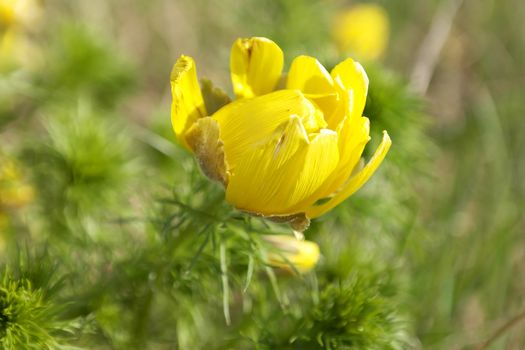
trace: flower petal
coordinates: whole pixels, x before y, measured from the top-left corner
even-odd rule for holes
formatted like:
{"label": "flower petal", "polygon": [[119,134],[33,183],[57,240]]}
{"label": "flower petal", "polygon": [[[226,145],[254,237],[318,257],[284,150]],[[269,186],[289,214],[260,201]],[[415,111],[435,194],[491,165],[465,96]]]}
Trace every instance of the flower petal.
{"label": "flower petal", "polygon": [[289,120],[292,115],[298,116],[302,121],[315,113],[315,107],[297,90],[280,90],[269,94],[249,99],[236,100],[220,109],[212,116],[220,125],[220,136],[224,144],[224,149],[227,157],[227,161],[231,169],[235,169],[240,158],[247,152],[252,152],[255,148],[267,142],[281,125]]}
{"label": "flower petal", "polygon": [[341,159],[336,170],[331,178],[332,182],[330,183],[327,181],[328,186],[323,194],[323,197],[330,195],[336,191],[348,180],[352,173],[354,168],[361,158],[364,148],[370,139],[369,132],[369,119],[365,117],[360,117],[358,118],[346,118],[341,124],[338,129],[339,139],[339,151],[341,155]]}
{"label": "flower petal", "polygon": [[266,38],[255,37],[248,39],[240,39],[236,40],[232,47],[231,53],[230,64],[231,76],[234,92],[237,98],[249,98],[269,93],[274,90],[280,79],[284,62],[283,53],[277,44]]}
{"label": "flower petal", "polygon": [[289,215],[301,212],[307,207],[299,207],[298,203],[310,197],[332,172],[335,168],[339,159],[337,144],[337,134],[329,130],[324,130],[309,141],[299,118],[293,115],[282,132],[276,134],[271,142],[261,146],[251,154],[247,154],[239,163],[236,171],[232,173],[227,191],[227,200],[233,203],[240,209],[265,215]]}
{"label": "flower petal", "polygon": [[293,207],[288,210],[291,212],[303,212],[316,201],[320,198],[313,196],[325,182],[334,172],[337,167],[340,160],[340,156],[338,146],[338,134],[331,130],[323,129],[319,134],[315,135],[308,146],[307,154],[301,171],[296,181],[295,187],[291,193],[288,200]]}
{"label": "flower petal", "polygon": [[379,166],[387,153],[391,145],[391,140],[386,131],[383,131],[383,139],[373,156],[365,167],[359,172],[350,178],[341,190],[332,198],[326,203],[318,205],[314,205],[306,211],[307,217],[314,218],[322,215],[336,206],[358,190],[366,183]]}
{"label": "flower petal", "polygon": [[223,144],[219,137],[219,125],[216,120],[208,117],[198,119],[186,133],[186,142],[195,154],[204,173],[210,178],[227,185],[228,181],[228,166],[226,162],[223,148]]}
{"label": "flower petal", "polygon": [[369,81],[365,71],[361,65],[349,58],[340,63],[331,71],[331,75],[339,89],[341,89],[341,95],[344,99],[344,102],[347,106],[344,114],[353,117],[358,117],[362,116],[366,101]]}
{"label": "flower petal", "polygon": [[[238,209],[264,215],[288,215],[290,194],[296,184],[296,180],[301,172],[307,152],[308,137],[298,117],[293,115],[276,130],[268,141],[255,146],[251,146],[251,150],[238,160],[235,169],[231,170],[230,180],[226,192],[226,200],[234,205]],[[226,153],[228,158],[230,154]]]}
{"label": "flower petal", "polygon": [[310,206],[317,200],[328,197],[342,187],[344,183],[348,181],[361,157],[364,147],[370,139],[369,134],[369,122],[368,118],[363,117],[359,118],[346,118],[339,126],[337,130],[338,138],[338,143],[339,161],[336,168],[331,172],[322,185],[314,192],[309,200],[299,204],[301,206]]}
{"label": "flower petal", "polygon": [[309,98],[317,104],[324,114],[325,118],[330,118],[337,106],[338,98],[332,77],[319,61],[315,58],[303,55],[295,58],[292,63],[288,74],[286,86],[287,89],[299,89]]}
{"label": "flower petal", "polygon": [[197,78],[196,70],[194,61],[191,57],[182,55],[177,61],[173,67],[170,78],[172,95],[171,117],[172,125],[176,135],[181,143],[187,148],[189,148],[184,136],[185,132],[195,123],[197,119],[207,116],[207,112],[205,106]]}
{"label": "flower petal", "polygon": [[331,76],[318,60],[313,57],[302,55],[295,58],[292,63],[287,78],[287,89],[300,89],[303,93],[316,94],[335,94],[334,84]]}

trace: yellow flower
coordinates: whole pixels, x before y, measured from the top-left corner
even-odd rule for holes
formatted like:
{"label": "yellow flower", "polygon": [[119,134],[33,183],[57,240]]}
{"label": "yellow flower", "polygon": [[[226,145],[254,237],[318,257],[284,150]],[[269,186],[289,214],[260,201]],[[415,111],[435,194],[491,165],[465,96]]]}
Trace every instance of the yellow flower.
{"label": "yellow flower", "polygon": [[226,200],[240,210],[284,221],[290,220],[296,229],[304,230],[309,218],[315,218],[327,212],[355,192],[370,178],[384,158],[391,144],[388,134],[384,132],[382,142],[369,163],[363,167],[359,159],[369,138],[369,120],[362,116],[368,90],[368,79],[362,65],[348,58],[336,66],[330,73],[313,57],[301,56],[294,59],[286,76],[282,74],[283,52],[273,41],[265,38],[237,39],[232,48],[230,66],[234,92],[238,99],[216,110],[208,110],[199,86],[194,60],[187,56],[180,56],[171,73],[171,85],[173,100],[171,114],[174,131],[181,143],[195,154],[204,172],[211,178],[222,182],[226,189]]}
{"label": "yellow flower", "polygon": [[27,204],[33,200],[34,196],[34,192],[32,186],[23,183],[19,168],[10,158],[0,156],[0,212],[3,209],[18,208]]}
{"label": "yellow flower", "polygon": [[292,236],[282,235],[266,235],[262,238],[271,245],[275,249],[268,252],[266,257],[266,261],[270,266],[278,267],[292,271],[294,269],[301,273],[309,272],[314,267],[315,267],[320,257],[320,252],[319,247],[315,242],[300,240]]}
{"label": "yellow flower", "polygon": [[339,50],[342,54],[352,54],[364,60],[374,60],[380,58],[384,52],[387,46],[389,33],[389,22],[387,14],[383,8],[378,5],[372,4],[358,4],[338,14],[333,22],[332,35]]}
{"label": "yellow flower", "polygon": [[17,26],[29,26],[34,23],[40,15],[41,9],[37,1],[33,0],[0,0],[0,32],[5,29]]}
{"label": "yellow flower", "polygon": [[5,156],[0,153],[0,255],[6,247],[6,236],[3,235],[10,226],[10,212],[24,206],[32,201],[34,197],[34,192],[33,187],[24,183],[18,166],[13,160]]}
{"label": "yellow flower", "polygon": [[27,32],[36,30],[38,20],[41,13],[41,8],[38,1],[34,0],[0,0],[0,73],[7,72],[21,65],[28,67],[33,66],[37,60],[38,56],[37,46],[33,44]]}

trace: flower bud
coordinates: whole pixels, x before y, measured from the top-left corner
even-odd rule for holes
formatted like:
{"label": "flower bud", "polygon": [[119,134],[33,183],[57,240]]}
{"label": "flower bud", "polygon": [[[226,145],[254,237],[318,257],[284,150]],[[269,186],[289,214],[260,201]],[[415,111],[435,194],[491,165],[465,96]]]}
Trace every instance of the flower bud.
{"label": "flower bud", "polygon": [[320,257],[319,247],[316,243],[309,241],[302,241],[292,236],[282,235],[267,235],[262,238],[270,244],[272,249],[267,253],[266,260],[269,265],[282,268],[289,270],[296,270],[301,273],[304,273],[309,271],[315,267]]}

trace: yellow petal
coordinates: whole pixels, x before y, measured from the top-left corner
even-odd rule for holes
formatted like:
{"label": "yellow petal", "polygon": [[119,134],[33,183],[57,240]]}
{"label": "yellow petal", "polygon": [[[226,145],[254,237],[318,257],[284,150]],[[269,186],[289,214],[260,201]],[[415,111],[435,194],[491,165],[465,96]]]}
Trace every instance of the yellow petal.
{"label": "yellow petal", "polygon": [[314,94],[335,94],[334,84],[331,76],[318,60],[313,57],[302,55],[295,58],[292,63],[287,78],[287,89],[300,89],[303,93]]}
{"label": "yellow petal", "polygon": [[315,58],[303,55],[298,57],[293,60],[288,74],[286,88],[289,89],[299,89],[309,98],[316,103],[323,112],[326,119],[330,118],[337,106],[338,97],[332,77],[319,61]]}
{"label": "yellow petal", "polygon": [[277,44],[270,40],[265,38],[256,37],[248,39],[240,39],[236,40],[232,47],[231,53],[230,64],[231,76],[234,92],[237,98],[248,98],[261,95],[266,94],[274,90],[280,79],[283,66],[283,53]]}
{"label": "yellow petal", "polygon": [[185,140],[184,133],[195,123],[197,119],[207,116],[207,113],[199,85],[194,61],[191,57],[183,55],[178,59],[173,68],[170,76],[172,96],[173,100],[171,110],[171,115],[172,125],[176,135],[182,144],[187,148],[189,147]]}
{"label": "yellow petal", "polygon": [[[312,196],[315,201],[329,196],[338,190],[350,177],[360,159],[365,146],[370,139],[369,134],[369,122],[368,118],[363,117],[359,118],[346,118],[339,126],[337,130],[338,138],[338,147],[340,158],[336,168],[332,172],[329,176],[319,188]],[[314,202],[312,202],[301,205],[310,205]]]}
{"label": "yellow petal", "polygon": [[223,107],[212,116],[219,123],[221,132],[220,136],[224,144],[224,148],[230,168],[235,169],[239,160],[246,152],[250,152],[256,147],[269,141],[279,127],[290,119],[290,116],[295,115],[304,120],[310,117],[315,111],[314,106],[297,90],[280,90],[269,94],[250,99],[237,100]]}
{"label": "yellow petal", "polygon": [[361,65],[349,58],[339,64],[331,71],[331,75],[335,82],[337,87],[341,90],[341,96],[346,107],[343,115],[347,115],[351,117],[358,117],[362,116],[366,101],[369,81],[365,71]]}
{"label": "yellow petal", "polygon": [[[235,168],[231,170],[230,180],[226,192],[226,199],[238,209],[263,215],[288,215],[290,194],[302,169],[306,155],[306,148],[308,144],[308,137],[298,117],[293,115],[281,126],[263,143],[250,146],[250,150],[243,155],[238,161]],[[226,152],[228,160],[230,155]]]}
{"label": "yellow petal", "polygon": [[[298,117],[292,116],[282,132],[276,133],[271,141],[261,146],[241,159],[236,169],[231,176],[227,191],[227,200],[240,209],[265,215],[288,215],[300,212],[308,207],[298,207],[298,203],[307,200],[325,180],[335,168],[339,159],[337,144],[337,134],[329,130],[324,130],[315,136],[310,142]],[[313,203],[313,198],[309,204]]]}
{"label": "yellow petal", "polygon": [[338,146],[338,136],[336,132],[324,128],[319,134],[315,135],[308,146],[307,154],[300,174],[296,181],[295,187],[289,198],[289,203],[294,205],[288,210],[291,212],[303,212],[316,201],[320,198],[314,195],[323,184],[334,172],[340,160],[340,156]]}
{"label": "yellow petal", "polygon": [[341,190],[332,198],[327,202],[323,204],[313,206],[306,211],[306,215],[310,218],[315,218],[325,213],[343,201],[362,187],[368,180],[380,165],[387,153],[391,145],[391,140],[386,131],[383,131],[383,139],[375,153],[366,166],[359,172],[350,178]]}
{"label": "yellow petal", "polygon": [[369,120],[365,117],[347,118],[341,124],[338,129],[339,139],[339,150],[341,158],[337,168],[325,185],[324,191],[321,195],[325,197],[335,192],[349,179],[356,165],[359,161],[366,145],[370,139],[369,132]]}

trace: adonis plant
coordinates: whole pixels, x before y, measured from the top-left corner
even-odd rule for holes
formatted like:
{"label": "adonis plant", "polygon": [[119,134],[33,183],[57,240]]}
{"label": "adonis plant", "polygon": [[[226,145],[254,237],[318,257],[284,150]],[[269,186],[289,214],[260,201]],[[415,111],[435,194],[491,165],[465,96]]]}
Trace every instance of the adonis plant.
{"label": "adonis plant", "polygon": [[513,28],[521,28],[524,1],[512,0],[498,4],[449,0],[428,4],[395,0],[381,3],[320,0],[225,0],[218,2],[195,0],[116,1],[0,0],[0,350],[168,350],[222,350],[226,349],[297,350],[522,349],[523,345],[523,282],[523,174],[522,87],[523,40]]}
{"label": "adonis plant", "polygon": [[236,99],[219,108],[206,102],[214,97],[204,96],[199,86],[194,59],[182,55],[176,63],[171,74],[172,104],[172,124],[178,140],[195,154],[205,174],[209,177],[222,183],[226,191],[226,200],[239,210],[279,221],[289,221],[296,230],[303,231],[308,225],[310,219],[324,214],[358,190],[373,174],[389,150],[391,142],[386,130],[381,144],[372,158],[364,167],[360,161],[363,150],[369,139],[369,120],[362,116],[366,101],[369,81],[363,66],[349,58],[337,65],[330,73],[314,57],[300,56],[292,61],[288,74],[283,74],[283,51],[270,39],[256,37],[248,39],[239,39],[233,44],[230,60],[231,78]]}

